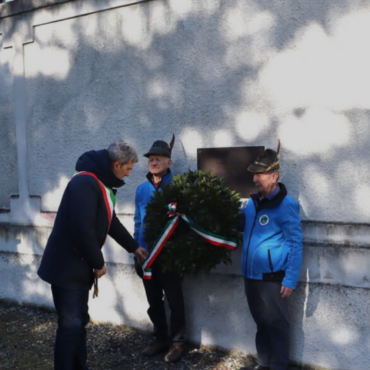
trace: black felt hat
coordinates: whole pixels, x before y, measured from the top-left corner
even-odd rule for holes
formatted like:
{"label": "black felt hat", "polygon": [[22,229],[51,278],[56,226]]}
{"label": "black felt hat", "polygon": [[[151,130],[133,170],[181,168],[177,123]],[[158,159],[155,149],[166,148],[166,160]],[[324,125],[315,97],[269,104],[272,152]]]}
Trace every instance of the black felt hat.
{"label": "black felt hat", "polygon": [[248,171],[254,173],[258,173],[267,172],[275,170],[279,170],[280,166],[280,153],[279,155],[280,147],[280,141],[279,139],[278,146],[277,151],[276,151],[272,149],[266,149],[263,154],[256,158],[252,164],[248,167]]}
{"label": "black felt hat", "polygon": [[169,145],[165,141],[159,140],[155,141],[150,149],[148,153],[144,154],[144,156],[149,158],[150,155],[162,155],[171,158],[172,149],[174,145],[175,139],[175,135],[173,135],[173,137]]}

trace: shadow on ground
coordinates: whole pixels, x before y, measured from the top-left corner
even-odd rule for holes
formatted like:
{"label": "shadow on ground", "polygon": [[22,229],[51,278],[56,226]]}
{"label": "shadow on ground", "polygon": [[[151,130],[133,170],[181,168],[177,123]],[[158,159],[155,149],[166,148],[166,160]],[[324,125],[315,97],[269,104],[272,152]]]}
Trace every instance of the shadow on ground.
{"label": "shadow on ground", "polygon": [[[159,370],[170,369],[183,370],[187,369],[214,370],[226,370],[237,369],[253,362],[251,357],[236,353],[228,353],[213,349],[189,344],[185,356],[177,364],[166,364],[163,360],[163,355],[158,355],[149,359],[139,355],[150,339],[148,335],[133,330],[123,326],[116,326],[109,324],[99,324],[91,323],[88,327],[88,364],[94,370],[125,370]],[[56,327],[56,315],[53,310],[38,307],[20,306],[12,302],[0,301],[0,370],[7,370],[20,369],[27,370],[49,370],[53,368],[53,346]],[[294,366],[289,370],[309,370],[301,367]]]}

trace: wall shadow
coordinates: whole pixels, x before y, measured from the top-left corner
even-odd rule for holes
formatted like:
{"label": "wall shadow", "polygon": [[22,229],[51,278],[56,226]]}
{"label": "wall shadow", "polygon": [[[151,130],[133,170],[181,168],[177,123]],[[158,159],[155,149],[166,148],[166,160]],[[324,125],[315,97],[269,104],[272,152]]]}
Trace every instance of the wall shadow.
{"label": "wall shadow", "polygon": [[[259,79],[263,77],[270,60],[299,46],[294,44],[309,23],[317,24],[330,37],[332,19],[353,10],[348,1],[310,3],[293,0],[271,4],[267,1],[209,1],[206,6],[194,1],[189,8],[174,9],[172,2],[163,0],[141,3],[33,27],[34,42],[24,45],[28,161],[30,194],[42,196],[42,211],[56,212],[66,182],[73,173],[76,159],[83,151],[104,148],[117,137],[122,137],[137,146],[140,157],[157,138],[169,140],[173,132],[178,137],[174,153],[174,172],[196,169],[196,147],[260,145],[274,146],[285,125],[284,118],[303,117],[310,109],[311,101],[303,101],[287,108],[269,98],[262,99],[265,91]],[[348,122],[348,141],[329,142],[326,149],[302,153],[296,147],[282,146],[283,178],[291,194],[302,202],[302,219],[348,221],[352,214],[358,213],[356,220],[364,219],[368,212],[361,198],[369,185],[368,180],[364,182],[361,192],[356,194],[350,178],[352,162],[357,164],[361,180],[369,164],[363,154],[369,151],[370,130],[366,126],[370,110],[359,107],[338,109]],[[294,349],[298,358],[303,354],[305,334],[303,321],[314,314],[320,302],[320,294],[312,296],[309,282],[303,294],[307,303],[301,302],[296,315],[301,319],[294,323],[294,332],[303,342]],[[135,187],[145,180],[146,160],[139,162],[127,184],[118,194],[118,213],[132,213]],[[194,284],[188,284],[189,297],[199,297],[198,301],[191,298],[187,307],[192,319],[200,305],[211,313],[216,304],[217,296],[203,291],[213,282],[203,276],[196,292]],[[239,340],[245,335],[238,320],[245,310],[232,307],[223,312],[214,311],[227,322],[230,332],[240,331]],[[120,285],[107,276],[117,298],[116,311],[126,321],[132,320],[123,301],[127,298]],[[198,322],[191,330],[197,339],[207,332],[207,340],[212,341],[213,329],[206,323]],[[32,19],[27,16],[9,23],[6,37],[17,33],[22,23]],[[338,194],[348,198],[355,210],[348,216],[345,204],[332,207],[333,200],[338,201]],[[1,62],[4,75],[10,73],[10,62]],[[334,132],[317,132],[317,139],[328,136]],[[4,163],[14,167],[15,158],[7,158]],[[38,300],[41,293],[31,292],[30,299]],[[267,125],[252,120],[264,116]],[[253,18],[265,20],[253,26]],[[39,246],[34,246],[35,255],[40,253]],[[233,278],[228,278],[225,284],[233,284]],[[245,128],[241,117],[248,117]],[[254,115],[242,116],[251,109]],[[240,28],[231,25],[240,20]],[[339,185],[333,190],[333,178]],[[238,297],[236,302],[244,302],[244,298]],[[24,276],[25,281],[29,280],[28,271]],[[9,134],[5,142],[12,141]]]}

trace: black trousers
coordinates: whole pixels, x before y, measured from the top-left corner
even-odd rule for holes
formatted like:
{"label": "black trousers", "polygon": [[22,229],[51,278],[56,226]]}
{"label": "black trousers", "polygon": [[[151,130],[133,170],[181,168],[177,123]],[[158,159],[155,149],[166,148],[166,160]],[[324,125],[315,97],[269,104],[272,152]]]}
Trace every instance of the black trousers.
{"label": "black trousers", "polygon": [[[154,326],[154,330],[153,334],[156,339],[167,341],[170,339],[174,345],[180,345],[184,343],[185,323],[184,303],[182,287],[182,278],[176,274],[171,272],[163,272],[159,264],[155,263],[152,267],[152,279],[143,281],[146,294],[149,305],[148,314]],[[164,301],[164,296],[166,296],[170,309],[170,334],[168,333],[168,329]]]}
{"label": "black trousers", "polygon": [[88,290],[77,290],[65,289],[51,286],[54,303],[58,316],[58,323],[54,351],[54,366],[55,370],[88,370],[87,364],[86,335],[85,325],[89,322],[88,307]]}
{"label": "black trousers", "polygon": [[245,291],[251,313],[254,320],[257,325],[256,344],[259,365],[269,367],[273,370],[287,370],[289,359],[289,323],[287,298],[282,299],[280,293],[281,283],[277,282],[270,282],[248,279],[245,278]]}

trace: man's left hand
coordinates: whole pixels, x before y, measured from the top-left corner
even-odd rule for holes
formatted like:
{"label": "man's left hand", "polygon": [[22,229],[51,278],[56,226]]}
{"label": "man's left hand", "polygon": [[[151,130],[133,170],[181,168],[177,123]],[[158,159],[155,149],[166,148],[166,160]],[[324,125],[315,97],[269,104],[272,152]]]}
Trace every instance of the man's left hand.
{"label": "man's left hand", "polygon": [[96,279],[98,279],[105,275],[107,271],[105,264],[102,268],[103,269],[94,269],[94,271]]}
{"label": "man's left hand", "polygon": [[143,248],[139,247],[133,252],[137,258],[138,262],[142,263],[148,256],[148,252]]}
{"label": "man's left hand", "polygon": [[281,288],[280,293],[283,295],[280,297],[285,298],[289,297],[292,293],[293,291],[294,290],[288,287],[286,287],[282,285]]}

